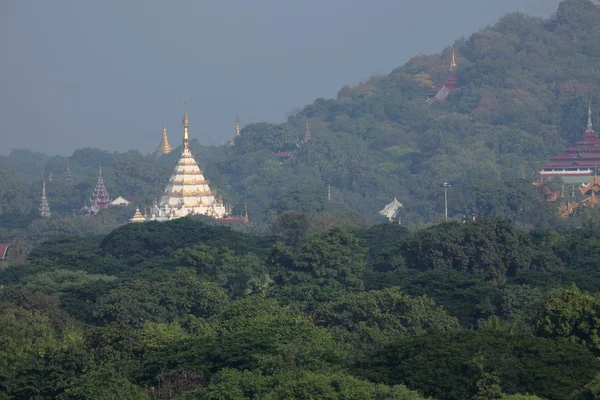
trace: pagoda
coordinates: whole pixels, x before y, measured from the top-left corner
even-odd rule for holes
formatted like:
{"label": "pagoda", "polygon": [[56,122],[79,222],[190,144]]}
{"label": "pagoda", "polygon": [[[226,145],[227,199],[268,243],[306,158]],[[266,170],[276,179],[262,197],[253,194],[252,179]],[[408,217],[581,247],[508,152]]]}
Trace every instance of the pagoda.
{"label": "pagoda", "polygon": [[102,169],[100,166],[99,170],[97,183],[92,196],[90,200],[91,205],[84,210],[90,214],[95,214],[99,212],[99,210],[108,207],[110,203],[110,197],[108,192],[106,189],[102,176]]}
{"label": "pagoda", "polygon": [[205,215],[220,219],[228,213],[221,198],[215,199],[215,192],[210,189],[208,180],[204,178],[203,174],[189,148],[187,105],[184,102],[183,133],[183,150],[159,202],[155,201],[146,219],[149,220],[164,221],[184,217],[190,215]]}
{"label": "pagoda", "polygon": [[305,135],[302,141],[302,143],[306,143],[310,141],[311,137],[312,137],[311,134],[309,127],[309,124],[307,120],[306,123],[306,128]]}
{"label": "pagoda", "polygon": [[600,163],[600,140],[597,133],[594,132],[592,124],[592,114],[591,107],[588,107],[588,119],[587,128],[579,141],[573,146],[569,146],[563,153],[553,157],[545,164],[541,166],[540,175],[540,180],[553,177],[561,177],[565,183],[574,184],[586,184],[591,181],[594,176],[595,166]]}
{"label": "pagoda", "polygon": [[234,138],[230,141],[229,140],[228,144],[230,147],[234,147],[236,143],[235,144],[236,140],[241,136],[240,131],[241,131],[240,126],[239,118],[236,114],[235,129],[235,134]]}
{"label": "pagoda", "polygon": [[457,66],[454,49],[453,48],[451,57],[450,70],[448,78],[446,79],[441,87],[434,87],[432,91],[432,96],[425,101],[430,105],[436,102],[445,101],[448,96],[454,91],[458,90],[459,86],[458,81],[456,75]]}
{"label": "pagoda", "polygon": [[166,125],[163,125],[163,131],[161,140],[159,145],[155,153],[158,156],[162,156],[167,154],[171,152],[172,151],[172,147],[169,141],[167,132]]}
{"label": "pagoda", "polygon": [[67,166],[65,176],[65,182],[69,184],[72,183],[72,175],[71,173],[69,160],[67,160]]}
{"label": "pagoda", "polygon": [[48,202],[46,195],[46,187],[45,180],[43,181],[42,190],[42,194],[40,206],[39,211],[41,216],[46,218],[50,218],[51,214]]}
{"label": "pagoda", "polygon": [[138,206],[137,208],[136,206],[136,210],[133,216],[128,220],[132,223],[136,223],[145,222],[146,220],[144,216],[141,213]]}

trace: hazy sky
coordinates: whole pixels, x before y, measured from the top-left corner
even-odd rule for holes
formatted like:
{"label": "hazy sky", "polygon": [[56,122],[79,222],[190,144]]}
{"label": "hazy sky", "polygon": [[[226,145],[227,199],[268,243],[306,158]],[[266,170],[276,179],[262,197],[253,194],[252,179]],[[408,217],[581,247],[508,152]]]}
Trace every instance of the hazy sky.
{"label": "hazy sky", "polygon": [[0,0],[0,154],[8,154],[12,148],[24,147],[53,154],[71,154],[74,149],[88,146],[121,151],[134,148],[146,153],[154,150],[160,141],[163,123],[167,124],[171,140],[176,145],[180,140],[183,97],[188,96],[190,136],[205,144],[216,144],[233,136],[236,110],[242,124],[261,121],[282,122],[288,112],[310,103],[319,97],[333,98],[342,86],[355,84],[377,73],[388,73],[418,53],[437,53],[461,36],[466,36],[496,21],[507,12],[520,11],[533,15],[547,17],[556,10],[559,0],[374,0],[370,1],[320,0],[287,1],[283,0],[139,0],[135,1],[37,0]]}

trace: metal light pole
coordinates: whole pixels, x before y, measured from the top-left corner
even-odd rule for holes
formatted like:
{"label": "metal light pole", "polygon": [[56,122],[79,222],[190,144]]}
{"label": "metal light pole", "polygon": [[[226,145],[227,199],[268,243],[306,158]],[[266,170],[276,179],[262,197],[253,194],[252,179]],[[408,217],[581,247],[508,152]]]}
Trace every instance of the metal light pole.
{"label": "metal light pole", "polygon": [[448,219],[448,211],[447,194],[447,190],[451,185],[446,182],[444,182],[442,186],[443,186],[444,190],[445,209],[445,220],[447,223]]}

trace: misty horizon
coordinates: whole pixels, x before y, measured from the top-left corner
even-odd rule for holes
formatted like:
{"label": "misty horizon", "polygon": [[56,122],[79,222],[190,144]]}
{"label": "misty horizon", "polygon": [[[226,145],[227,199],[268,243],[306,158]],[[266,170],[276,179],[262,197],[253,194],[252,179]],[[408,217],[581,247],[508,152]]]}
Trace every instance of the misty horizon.
{"label": "misty horizon", "polygon": [[349,7],[343,2],[287,4],[266,0],[250,4],[238,2],[212,2],[207,5],[185,0],[176,4],[153,1],[144,2],[142,7],[114,2],[84,3],[18,1],[3,4],[0,46],[5,56],[0,75],[3,88],[0,107],[4,144],[0,154],[9,154],[12,148],[26,148],[51,154],[70,155],[76,148],[91,147],[112,151],[138,150],[146,154],[156,149],[166,123],[172,145],[179,145],[184,98],[187,97],[191,137],[204,145],[214,145],[233,138],[237,112],[242,126],[255,122],[283,123],[288,113],[312,103],[317,98],[333,98],[344,85],[355,85],[375,74],[386,74],[418,54],[438,53],[458,39],[494,23],[508,12],[517,11],[546,18],[557,9],[559,1],[510,1],[486,4],[473,0],[416,2],[407,4],[386,0]]}

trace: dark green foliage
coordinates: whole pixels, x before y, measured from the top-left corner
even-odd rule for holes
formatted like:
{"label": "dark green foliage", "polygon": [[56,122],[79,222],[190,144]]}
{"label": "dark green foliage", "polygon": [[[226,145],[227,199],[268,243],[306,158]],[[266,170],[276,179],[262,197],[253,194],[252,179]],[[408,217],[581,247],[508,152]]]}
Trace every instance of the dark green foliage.
{"label": "dark green foliage", "polygon": [[407,242],[402,252],[406,259],[409,267],[423,270],[438,269],[454,269],[458,271],[471,273],[482,277],[486,280],[498,283],[503,283],[507,277],[513,277],[524,271],[535,270],[553,271],[561,268],[560,261],[556,258],[549,257],[545,251],[534,246],[531,240],[525,235],[514,228],[510,220],[496,219],[487,219],[469,224],[460,224],[452,223],[442,224],[419,232]]}
{"label": "dark green foliage", "polygon": [[[531,393],[547,399],[564,399],[593,379],[599,367],[598,361],[583,347],[562,341],[555,341],[523,335],[511,336],[505,333],[489,331],[471,332],[465,331],[457,333],[447,333],[418,337],[393,344],[380,354],[380,369],[386,373],[379,378],[392,383],[402,382],[411,388],[423,390],[427,394],[441,400],[448,399],[462,400],[471,398],[478,393],[478,382],[482,375],[482,370],[496,375],[499,379],[499,385],[505,393]],[[482,365],[478,365],[477,358],[481,358]]]}
{"label": "dark green foliage", "polygon": [[133,264],[141,262],[146,258],[168,254],[179,248],[189,247],[199,243],[204,243],[211,246],[222,247],[226,246],[237,252],[244,253],[269,245],[269,239],[254,237],[234,231],[227,227],[210,225],[188,218],[183,218],[164,223],[152,222],[141,224],[131,224],[121,227],[105,237],[101,243],[102,251],[106,254],[110,254],[116,257],[127,259],[129,263]]}
{"label": "dark green foliage", "polygon": [[378,291],[372,291],[347,295],[336,301],[324,303],[316,307],[315,320],[317,324],[328,328],[337,340],[355,349],[369,350],[383,346],[392,340],[434,332],[459,329],[458,321],[454,318],[447,315],[444,310],[436,306],[434,301],[424,296],[411,298],[396,288],[391,288]]}

